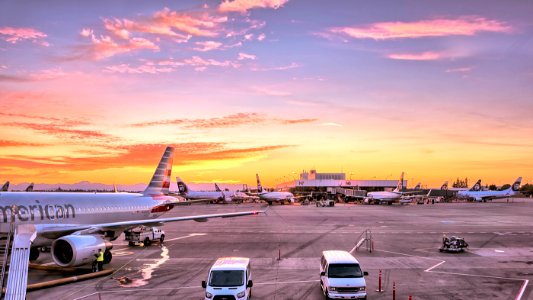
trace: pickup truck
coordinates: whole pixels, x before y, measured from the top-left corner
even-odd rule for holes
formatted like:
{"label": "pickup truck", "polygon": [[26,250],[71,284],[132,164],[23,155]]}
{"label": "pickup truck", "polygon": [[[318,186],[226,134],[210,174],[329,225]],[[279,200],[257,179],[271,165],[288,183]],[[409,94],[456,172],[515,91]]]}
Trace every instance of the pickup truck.
{"label": "pickup truck", "polygon": [[148,227],[142,226],[129,230],[125,231],[125,239],[128,243],[129,246],[134,246],[138,243],[142,242],[145,247],[150,246],[152,242],[157,241],[163,243],[165,236],[165,234],[163,230],[156,227]]}

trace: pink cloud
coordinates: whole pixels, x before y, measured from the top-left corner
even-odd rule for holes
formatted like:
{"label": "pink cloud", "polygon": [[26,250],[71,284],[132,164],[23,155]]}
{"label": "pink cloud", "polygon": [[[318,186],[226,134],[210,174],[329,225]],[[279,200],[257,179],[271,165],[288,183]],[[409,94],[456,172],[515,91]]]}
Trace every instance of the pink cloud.
{"label": "pink cloud", "polygon": [[240,64],[229,60],[221,61],[210,59],[205,59],[198,56],[194,56],[190,58],[178,61],[172,59],[156,61],[143,60],[141,64],[137,66],[133,66],[129,64],[111,65],[104,68],[104,72],[113,73],[119,73],[138,74],[147,73],[152,74],[173,72],[178,68],[184,66],[191,66],[197,71],[203,71],[210,67],[233,68],[239,68]]}
{"label": "pink cloud", "polygon": [[388,58],[398,60],[415,60],[420,61],[437,60],[442,59],[446,57],[447,56],[442,53],[437,52],[433,52],[427,51],[429,52],[413,53],[396,53],[387,55]]}
{"label": "pink cloud", "polygon": [[462,68],[456,68],[448,69],[447,68],[446,73],[467,73],[469,72],[474,68],[470,67],[460,67]]}
{"label": "pink cloud", "polygon": [[204,42],[196,42],[195,44],[201,47],[198,47],[194,48],[194,50],[204,52],[210,51],[218,49],[222,46],[222,43],[213,41],[206,41]]}
{"label": "pink cloud", "polygon": [[273,67],[255,67],[250,70],[254,71],[282,71],[296,68],[300,67],[300,65],[296,63],[293,62],[288,65]]}
{"label": "pink cloud", "polygon": [[238,60],[244,60],[246,59],[251,60],[255,60],[256,58],[256,56],[252,54],[249,54],[243,53],[242,52],[238,54]]}
{"label": "pink cloud", "polygon": [[204,71],[208,67],[212,66],[221,67],[225,67],[238,68],[240,65],[233,62],[227,60],[225,61],[219,61],[212,59],[204,59],[200,57],[196,56],[193,56],[192,58],[184,60],[183,62],[185,65],[194,66],[196,71]]}
{"label": "pink cloud", "polygon": [[144,38],[137,37],[118,43],[109,36],[104,36],[96,37],[91,29],[84,29],[79,33],[83,36],[91,38],[91,42],[92,44],[86,47],[90,57],[98,60],[108,58],[117,55],[139,50],[150,50],[157,51],[159,50],[159,46]]}
{"label": "pink cloud", "polygon": [[48,36],[46,34],[35,29],[31,28],[22,28],[4,27],[0,27],[0,39],[13,44],[26,40],[29,40],[46,47],[50,44],[43,40]]}
{"label": "pink cloud", "polygon": [[360,39],[370,39],[379,40],[408,38],[435,37],[458,35],[472,36],[480,32],[497,32],[508,33],[512,31],[511,27],[503,22],[484,18],[479,16],[465,16],[455,19],[441,19],[425,20],[410,22],[388,22],[376,23],[363,27],[337,27],[329,30],[329,33],[346,35],[353,38]]}
{"label": "pink cloud", "polygon": [[258,8],[270,8],[277,9],[284,5],[289,0],[235,0],[231,1],[229,0],[225,0],[219,5],[219,10],[223,12],[237,12],[244,13],[251,9]]}
{"label": "pink cloud", "polygon": [[163,67],[157,66],[153,64],[148,63],[135,67],[133,67],[127,64],[114,65],[105,67],[103,72],[112,73],[118,73],[139,74],[147,73],[150,74],[167,73],[175,71],[173,67]]}

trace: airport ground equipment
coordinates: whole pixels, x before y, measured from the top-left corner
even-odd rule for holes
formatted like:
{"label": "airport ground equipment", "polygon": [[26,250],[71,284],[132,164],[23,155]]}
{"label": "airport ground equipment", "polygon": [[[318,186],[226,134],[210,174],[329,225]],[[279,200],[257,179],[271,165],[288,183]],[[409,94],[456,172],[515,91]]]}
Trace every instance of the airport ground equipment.
{"label": "airport ground equipment", "polygon": [[7,280],[5,300],[26,299],[26,294],[30,253],[31,244],[36,239],[37,231],[34,224],[23,224],[15,227],[14,237],[13,242],[9,266],[9,275]]}
{"label": "airport ground equipment", "polygon": [[366,250],[371,253],[373,250],[374,245],[373,242],[373,238],[372,233],[370,229],[366,229],[366,230],[362,232],[356,240],[356,244],[354,248],[349,252],[358,251],[358,249],[364,245],[365,245]]}
{"label": "airport ground equipment", "polygon": [[163,243],[165,238],[165,234],[163,230],[157,227],[150,227],[142,226],[129,230],[125,231],[125,239],[128,243],[129,246],[134,246],[137,244],[142,242],[146,246],[150,246],[152,242],[157,241]]}
{"label": "airport ground equipment", "polygon": [[462,252],[468,247],[468,243],[463,238],[455,236],[450,237],[444,236],[443,239],[443,243],[440,249],[438,250],[441,252],[451,252],[453,253]]}
{"label": "airport ground equipment", "polygon": [[335,205],[335,201],[331,199],[321,199],[316,201],[316,207],[333,207]]}
{"label": "airport ground equipment", "polygon": [[8,232],[4,232],[0,233],[0,256],[2,267],[0,273],[0,291],[3,291],[5,286],[4,283],[5,276],[7,272],[9,255],[10,255],[11,248],[13,236],[14,227],[12,223]]}

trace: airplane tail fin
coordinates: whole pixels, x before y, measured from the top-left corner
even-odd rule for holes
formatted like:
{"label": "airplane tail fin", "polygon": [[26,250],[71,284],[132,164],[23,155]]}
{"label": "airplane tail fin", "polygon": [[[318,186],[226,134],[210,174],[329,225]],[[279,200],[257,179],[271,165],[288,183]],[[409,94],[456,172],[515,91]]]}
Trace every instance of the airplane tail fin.
{"label": "airplane tail fin", "polygon": [[441,187],[440,189],[443,190],[448,190],[448,181],[445,181]]}
{"label": "airplane tail fin", "polygon": [[1,191],[8,191],[8,190],[10,183],[8,180],[2,187],[0,190]]}
{"label": "airplane tail fin", "polygon": [[215,184],[215,191],[220,192],[222,191],[217,184],[216,182]]}
{"label": "airplane tail fin", "polygon": [[24,190],[27,192],[32,192],[34,188],[34,184],[33,182]]}
{"label": "airplane tail fin", "polygon": [[256,174],[257,185],[257,189],[259,193],[263,192],[263,189],[261,184],[260,179],[258,174]]}
{"label": "airplane tail fin", "polygon": [[414,188],[414,190],[420,190],[421,188],[421,182],[419,182]]}
{"label": "airplane tail fin", "polygon": [[148,186],[142,194],[146,196],[155,195],[168,195],[169,191],[170,181],[173,159],[173,155],[174,147],[167,146],[161,159]]}
{"label": "airplane tail fin", "polygon": [[511,187],[513,191],[518,191],[520,190],[521,180],[522,182],[522,177],[518,177],[515,181]]}
{"label": "airplane tail fin", "polygon": [[470,190],[471,191],[480,191],[481,189],[481,179],[477,179],[479,180],[474,184]]}
{"label": "airplane tail fin", "polygon": [[183,195],[188,193],[188,188],[186,184],[180,177],[176,177],[177,184],[179,192],[179,193]]}
{"label": "airplane tail fin", "polygon": [[401,174],[401,175],[400,179],[397,184],[397,186],[395,190],[395,192],[401,192],[403,189],[404,173],[403,171]]}

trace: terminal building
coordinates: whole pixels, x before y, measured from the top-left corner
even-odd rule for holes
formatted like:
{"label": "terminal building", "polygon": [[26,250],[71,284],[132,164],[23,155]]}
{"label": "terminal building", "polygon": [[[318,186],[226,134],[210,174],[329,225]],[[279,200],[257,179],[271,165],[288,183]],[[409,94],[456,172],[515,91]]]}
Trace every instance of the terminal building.
{"label": "terminal building", "polygon": [[[358,180],[346,179],[346,173],[319,173],[313,169],[308,172],[304,171],[300,174],[299,179],[280,183],[276,186],[276,190],[289,191],[298,194],[304,194],[313,192],[320,193],[339,193],[347,195],[349,193],[355,196],[352,197],[361,197],[370,191],[391,191],[397,187],[398,180],[380,180],[376,179],[372,180]],[[404,180],[403,186],[407,187],[407,180]],[[348,192],[351,190],[355,192],[352,193]]]}

